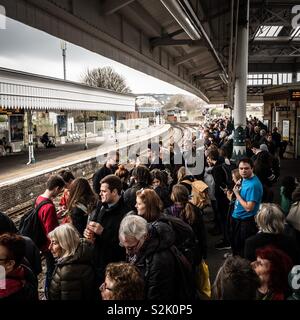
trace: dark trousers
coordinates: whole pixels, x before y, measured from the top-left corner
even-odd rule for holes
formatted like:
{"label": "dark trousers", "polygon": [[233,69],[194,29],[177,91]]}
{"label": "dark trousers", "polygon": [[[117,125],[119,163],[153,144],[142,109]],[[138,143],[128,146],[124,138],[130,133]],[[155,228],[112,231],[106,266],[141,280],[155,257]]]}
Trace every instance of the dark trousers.
{"label": "dark trousers", "polygon": [[244,257],[244,251],[245,243],[246,239],[253,235],[255,235],[258,231],[254,218],[254,216],[252,216],[252,217],[241,220],[242,219],[236,219],[232,217],[231,222],[231,243],[232,251],[233,255],[240,255],[238,256]]}

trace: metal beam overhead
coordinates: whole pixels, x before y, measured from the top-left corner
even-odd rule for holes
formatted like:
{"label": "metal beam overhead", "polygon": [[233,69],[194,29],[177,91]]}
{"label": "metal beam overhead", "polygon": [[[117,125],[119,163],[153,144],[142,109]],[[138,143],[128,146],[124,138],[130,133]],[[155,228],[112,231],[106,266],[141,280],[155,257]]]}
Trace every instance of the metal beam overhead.
{"label": "metal beam overhead", "polygon": [[101,5],[101,13],[104,15],[110,15],[116,12],[122,8],[128,5],[134,1],[136,0],[104,0],[102,4]]}
{"label": "metal beam overhead", "polygon": [[206,53],[203,49],[199,49],[192,52],[183,56],[174,58],[174,65],[178,65],[177,66],[190,60],[201,55]]}

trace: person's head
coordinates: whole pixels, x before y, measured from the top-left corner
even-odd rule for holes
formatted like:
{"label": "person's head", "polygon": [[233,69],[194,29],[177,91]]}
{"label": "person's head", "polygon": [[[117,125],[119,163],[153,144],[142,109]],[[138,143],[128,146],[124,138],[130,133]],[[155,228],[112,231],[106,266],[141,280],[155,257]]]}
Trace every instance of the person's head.
{"label": "person's head", "polygon": [[260,131],[260,136],[265,137],[266,135],[266,130],[262,129]]}
{"label": "person's head", "polygon": [[259,230],[264,233],[281,234],[284,232],[284,228],[285,218],[283,213],[281,209],[277,204],[271,203],[263,203],[260,208],[256,216],[255,215],[255,220]]}
{"label": "person's head", "polygon": [[128,263],[122,262],[116,263],[111,263],[107,265],[105,272],[105,279],[104,283],[100,286],[101,294],[103,300],[142,300],[144,297],[144,282],[138,269],[133,265]]}
{"label": "person's head", "polygon": [[150,189],[144,189],[136,192],[136,207],[138,214],[139,215],[146,219],[148,222],[152,222],[158,219],[161,214],[163,210],[163,204],[160,198],[156,192],[154,190]]}
{"label": "person's head", "polygon": [[126,182],[127,181],[129,176],[129,172],[122,163],[121,165],[118,165],[118,169],[115,171],[115,175],[119,177],[121,180]]}
{"label": "person's head", "polygon": [[0,267],[4,267],[6,274],[10,273],[18,267],[21,263],[25,255],[26,246],[25,245],[25,240],[21,236],[16,234],[5,233],[0,236]]}
{"label": "person's head", "polygon": [[267,152],[269,152],[268,146],[267,145],[263,143],[264,144],[260,144],[260,150]]}
{"label": "person's head", "polygon": [[62,177],[65,182],[65,188],[69,189],[72,183],[75,179],[75,178],[73,174],[70,170],[66,169],[63,169],[59,171],[58,174],[59,175]]}
{"label": "person's head", "polygon": [[143,245],[146,239],[148,234],[147,221],[143,217],[136,215],[129,215],[125,216],[121,222],[119,230],[119,235],[120,245],[125,248],[128,255],[133,255],[137,253]]}
{"label": "person's head", "polygon": [[54,176],[50,176],[50,177],[47,181],[46,185],[46,189],[50,192],[51,196],[51,197],[55,198],[57,196],[63,191],[65,186],[65,182],[61,176],[57,175],[52,175]]}
{"label": "person's head", "polygon": [[182,181],[186,175],[187,173],[186,174],[186,169],[183,165],[182,167],[180,167],[177,173],[177,177],[178,183]]}
{"label": "person's head", "polygon": [[47,235],[50,240],[49,248],[54,258],[63,258],[74,255],[78,246],[80,242],[80,238],[79,234],[75,228],[71,224],[67,223],[61,225],[57,227]]}
{"label": "person's head", "polygon": [[69,197],[68,208],[70,209],[75,208],[76,204],[80,203],[86,206],[89,209],[90,213],[95,206],[96,206],[97,198],[96,194],[93,191],[87,179],[83,178],[76,178],[71,185]]}
{"label": "person's head", "polygon": [[106,166],[110,168],[116,165],[117,163],[118,165],[119,159],[119,152],[117,151],[110,151],[107,155]]}
{"label": "person's head", "polygon": [[241,176],[239,172],[239,171],[238,167],[237,169],[233,169],[231,175],[232,173],[232,179],[234,183],[238,183],[236,182],[239,181],[241,178]]}
{"label": "person's head", "polygon": [[100,195],[102,203],[112,204],[116,203],[119,199],[122,191],[122,182],[120,178],[115,175],[111,174],[104,177],[100,182]]}
{"label": "person's head", "polygon": [[161,170],[157,169],[153,169],[150,173],[151,176],[152,186],[155,188],[159,186],[161,187],[165,187],[167,185],[166,176]]}
{"label": "person's head", "polygon": [[253,143],[252,141],[251,147],[251,151],[255,154],[259,153],[261,151],[259,142],[255,141]]}
{"label": "person's head", "polygon": [[209,166],[214,166],[219,158],[219,153],[217,149],[210,149],[209,151],[208,149],[207,156],[207,162]]}
{"label": "person's head", "polygon": [[149,185],[150,181],[150,174],[149,170],[146,166],[142,165],[139,165],[133,169],[132,175],[137,183],[144,183],[147,185]]}
{"label": "person's head", "polygon": [[175,204],[180,205],[183,207],[180,213],[180,217],[186,222],[192,225],[196,218],[194,209],[193,205],[189,202],[189,191],[184,185],[180,184],[177,184],[173,186],[171,195],[171,199]]}
{"label": "person's head", "polygon": [[218,300],[256,300],[256,291],[260,286],[260,282],[259,278],[252,268],[249,261],[238,256],[234,256],[226,259],[224,263],[219,270],[212,288],[212,295],[213,299]]}
{"label": "person's head", "polygon": [[288,275],[293,265],[291,258],[287,254],[281,250],[274,246],[269,245],[267,246],[256,250],[256,260],[251,264],[253,269],[259,277],[261,281],[261,285],[267,285],[268,289],[276,293],[285,293],[288,288]]}
{"label": "person's head", "polygon": [[272,142],[272,135],[270,133],[266,135],[268,136],[266,137],[268,142]]}
{"label": "person's head", "polygon": [[239,161],[238,166],[239,172],[241,177],[244,179],[248,179],[248,178],[252,177],[253,173],[253,162],[251,159],[247,158],[243,158]]}

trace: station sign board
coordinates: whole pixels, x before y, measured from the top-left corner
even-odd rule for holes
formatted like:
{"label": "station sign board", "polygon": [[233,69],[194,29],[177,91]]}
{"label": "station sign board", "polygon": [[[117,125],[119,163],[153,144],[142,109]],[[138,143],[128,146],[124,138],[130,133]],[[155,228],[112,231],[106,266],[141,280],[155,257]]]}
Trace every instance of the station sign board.
{"label": "station sign board", "polygon": [[22,109],[8,109],[0,107],[0,115],[6,115],[8,116],[18,114],[24,114],[24,110]]}
{"label": "station sign board", "polygon": [[276,106],[275,109],[276,112],[285,111],[290,111],[290,106]]}
{"label": "station sign board", "polygon": [[291,101],[300,101],[300,90],[289,90],[290,100]]}

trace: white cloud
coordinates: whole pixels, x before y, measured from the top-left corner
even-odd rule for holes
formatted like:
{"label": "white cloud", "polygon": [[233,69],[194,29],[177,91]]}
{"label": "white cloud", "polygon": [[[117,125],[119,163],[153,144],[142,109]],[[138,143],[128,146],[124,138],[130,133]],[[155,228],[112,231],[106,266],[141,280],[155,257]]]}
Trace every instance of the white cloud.
{"label": "white cloud", "polygon": [[[60,45],[60,40],[44,32],[32,28],[8,18],[7,30],[0,32],[0,67],[19,70],[21,71],[39,74],[52,77],[63,78],[63,63]],[[115,71],[122,75],[126,80],[133,93],[158,93],[181,94],[191,95],[190,93],[153,77],[147,75],[114,61],[67,42],[66,61],[67,79],[76,82],[80,81],[81,75],[87,68],[91,68],[109,66],[113,67]]]}

